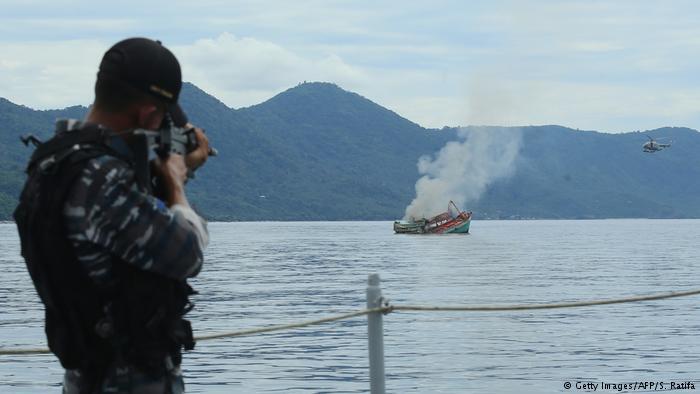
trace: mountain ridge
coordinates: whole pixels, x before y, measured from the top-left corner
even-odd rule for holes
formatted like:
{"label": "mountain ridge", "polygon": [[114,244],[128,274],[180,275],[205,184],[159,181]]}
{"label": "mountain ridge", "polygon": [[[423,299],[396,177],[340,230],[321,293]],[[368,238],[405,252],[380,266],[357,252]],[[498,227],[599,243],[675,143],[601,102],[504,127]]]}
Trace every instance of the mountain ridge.
{"label": "mountain ridge", "polygon": [[[190,83],[184,83],[180,102],[192,121],[206,129],[212,143],[221,153],[203,167],[188,187],[192,202],[208,219],[223,220],[388,220],[402,217],[404,209],[415,196],[414,185],[420,176],[416,163],[421,156],[435,154],[448,142],[460,139],[457,127],[427,129],[356,93],[347,91],[332,83],[308,82],[288,89],[259,104],[234,109]],[[485,129],[520,129],[523,139],[514,174],[509,178],[493,182],[481,198],[465,208],[474,210],[477,218],[700,217],[700,160],[695,158],[700,145],[700,133],[690,128],[678,127],[614,134],[588,130],[578,130],[556,125],[509,128],[489,126]],[[22,170],[31,150],[19,144],[19,136],[31,131],[44,138],[50,136],[53,120],[60,117],[83,118],[88,108],[80,106],[38,111],[0,98],[0,119],[6,126],[0,134],[0,153],[5,158],[0,164],[0,219],[8,220],[23,180]],[[647,154],[641,153],[641,146],[647,139],[644,135],[671,137],[673,146],[662,152]],[[475,126],[462,128],[467,135]]]}

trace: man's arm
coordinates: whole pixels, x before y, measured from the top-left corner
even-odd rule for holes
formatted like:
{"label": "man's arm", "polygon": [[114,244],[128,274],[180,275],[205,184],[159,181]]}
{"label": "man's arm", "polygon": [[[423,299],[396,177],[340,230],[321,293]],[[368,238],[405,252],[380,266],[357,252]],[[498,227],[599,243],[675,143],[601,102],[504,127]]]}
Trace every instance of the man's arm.
{"label": "man's arm", "polygon": [[[209,243],[209,234],[206,228],[206,223],[192,209],[185,193],[185,182],[187,178],[187,168],[195,169],[187,164],[186,160],[198,154],[205,149],[209,150],[209,145],[205,136],[203,142],[200,140],[199,148],[195,151],[188,155],[187,159],[177,154],[172,154],[165,159],[156,159],[153,167],[155,174],[163,183],[166,202],[172,211],[182,214],[194,227],[201,248],[204,249]],[[208,154],[204,158],[197,166],[203,165]],[[200,128],[198,136],[204,136]],[[189,163],[195,163],[190,160]]]}
{"label": "man's arm", "polygon": [[109,265],[100,266],[100,261],[105,256],[95,251],[106,251],[139,268],[177,279],[182,279],[196,275],[201,270],[203,249],[208,242],[206,223],[190,209],[182,190],[184,205],[178,196],[176,201],[167,201],[173,207],[169,210],[162,202],[133,188],[133,171],[121,161],[106,156],[91,162],[73,187],[71,195],[65,206],[66,226],[69,238],[80,252],[78,258],[86,264],[92,264],[89,271],[98,272]]}

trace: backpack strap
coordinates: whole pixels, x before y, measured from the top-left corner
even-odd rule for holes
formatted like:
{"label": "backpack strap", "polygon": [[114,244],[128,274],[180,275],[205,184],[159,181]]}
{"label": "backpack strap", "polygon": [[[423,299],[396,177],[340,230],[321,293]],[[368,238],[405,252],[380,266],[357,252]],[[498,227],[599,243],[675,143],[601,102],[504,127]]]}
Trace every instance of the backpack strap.
{"label": "backpack strap", "polygon": [[47,141],[38,145],[31,157],[27,169],[28,173],[32,171],[37,165],[42,172],[56,171],[56,165],[74,153],[89,147],[93,147],[104,152],[106,154],[112,155],[124,160],[131,162],[132,160],[110,146],[110,139],[114,136],[109,130],[94,124],[87,124],[77,123],[81,128],[64,131],[59,131],[54,137]]}
{"label": "backpack strap", "polygon": [[148,194],[153,194],[153,186],[150,169],[148,140],[146,135],[132,134],[129,138],[129,143],[108,129],[98,124],[86,123],[74,120],[59,120],[56,124],[56,136],[43,143],[36,143],[36,148],[26,168],[28,174],[37,169],[43,173],[55,174],[63,161],[70,158],[72,162],[82,161],[86,156],[95,157],[101,155],[110,155],[125,162],[133,169],[137,184],[141,190]]}

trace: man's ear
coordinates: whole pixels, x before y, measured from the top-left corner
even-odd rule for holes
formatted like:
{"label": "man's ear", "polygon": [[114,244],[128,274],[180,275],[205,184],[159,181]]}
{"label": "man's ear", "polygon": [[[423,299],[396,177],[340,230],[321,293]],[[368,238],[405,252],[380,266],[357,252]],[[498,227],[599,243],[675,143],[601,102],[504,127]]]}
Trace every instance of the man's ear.
{"label": "man's ear", "polygon": [[139,119],[137,119],[139,127],[149,130],[155,130],[159,129],[162,123],[164,116],[164,111],[157,106],[153,104],[146,104],[139,106],[137,115]]}

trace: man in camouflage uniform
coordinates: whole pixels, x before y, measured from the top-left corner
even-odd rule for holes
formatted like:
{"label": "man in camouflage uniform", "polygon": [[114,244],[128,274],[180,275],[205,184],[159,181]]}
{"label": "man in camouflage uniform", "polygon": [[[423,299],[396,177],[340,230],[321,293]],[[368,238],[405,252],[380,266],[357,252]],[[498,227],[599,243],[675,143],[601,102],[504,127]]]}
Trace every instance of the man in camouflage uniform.
{"label": "man in camouflage uniform", "polygon": [[[95,89],[95,101],[85,121],[62,121],[57,123],[57,133],[81,133],[90,128],[108,136],[109,154],[98,155],[82,162],[80,174],[69,188],[63,206],[61,227],[76,260],[100,297],[105,294],[104,316],[98,320],[86,343],[109,343],[109,350],[97,360],[102,367],[87,373],[91,360],[86,368],[66,369],[62,393],[183,393],[184,385],[180,369],[180,349],[183,342],[171,339],[182,333],[180,315],[172,322],[163,317],[168,313],[168,298],[164,298],[162,289],[190,289],[181,302],[192,292],[185,280],[198,274],[202,266],[204,249],[208,243],[207,223],[190,208],[184,189],[188,169],[193,170],[205,162],[209,152],[208,142],[201,129],[195,129],[198,148],[185,156],[174,154],[153,160],[149,165],[139,167],[133,163],[148,162],[143,149],[137,149],[133,129],[158,130],[168,116],[179,126],[185,126],[186,118],[176,101],[182,84],[179,64],[171,52],[156,41],[135,38],[119,42],[106,52],[101,62]],[[142,303],[152,302],[147,313],[156,312],[143,319],[129,315]],[[150,170],[155,175],[160,191],[157,197],[152,194]],[[176,308],[183,315],[190,309],[183,304]],[[49,324],[47,316],[47,335],[53,351]],[[29,262],[28,254],[23,238],[23,254]],[[189,323],[185,321],[189,330],[189,342],[193,345]],[[158,347],[167,342],[167,353]],[[162,277],[167,285],[156,284]],[[125,303],[120,298],[135,298]],[[51,166],[46,160],[39,165]],[[32,194],[27,185],[24,193]],[[47,298],[39,291],[45,304]],[[20,227],[20,237],[25,237]]]}

